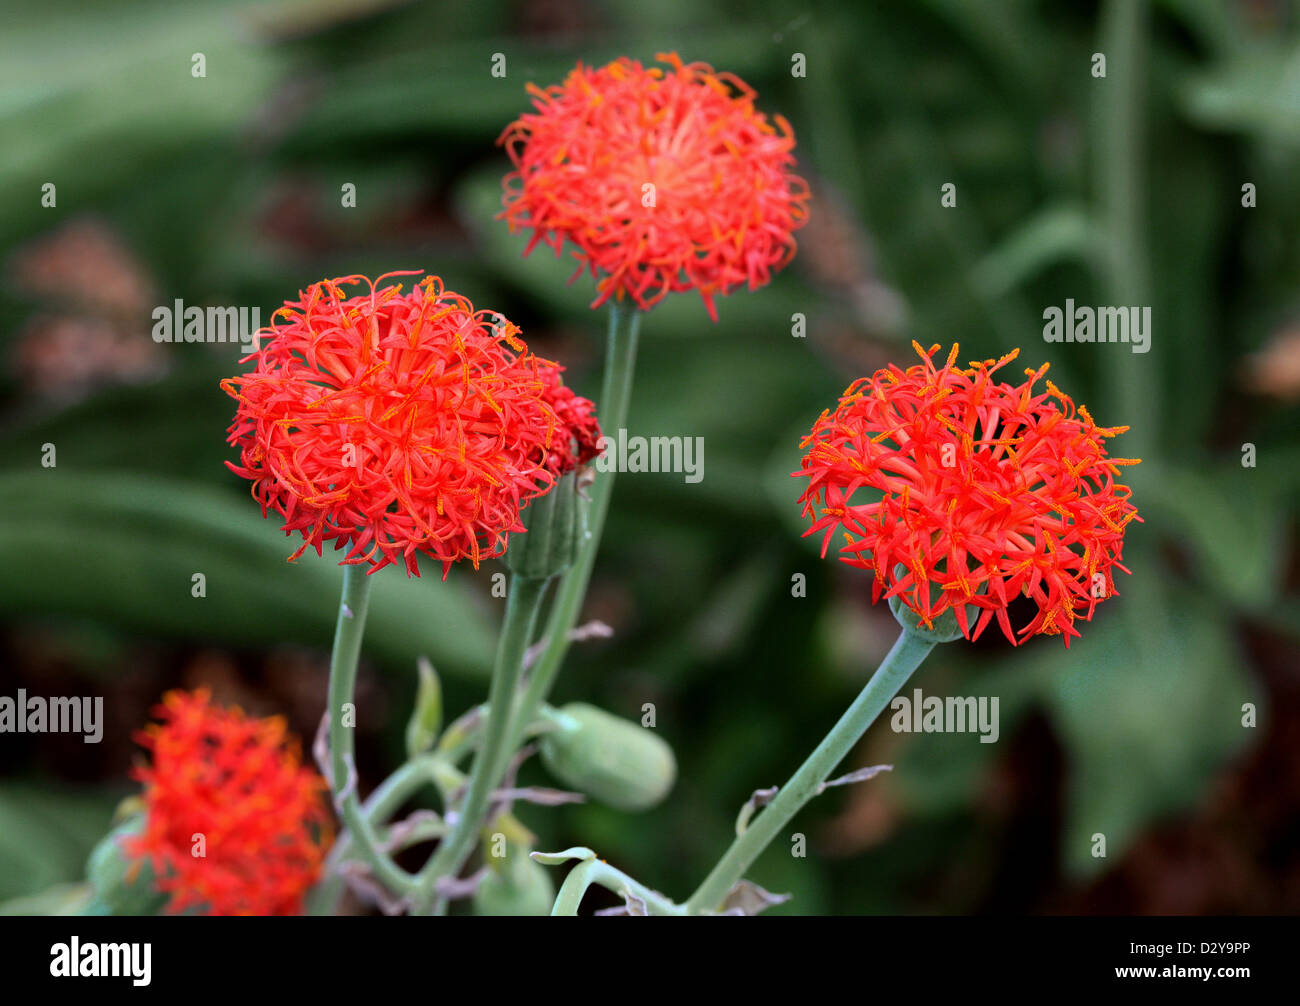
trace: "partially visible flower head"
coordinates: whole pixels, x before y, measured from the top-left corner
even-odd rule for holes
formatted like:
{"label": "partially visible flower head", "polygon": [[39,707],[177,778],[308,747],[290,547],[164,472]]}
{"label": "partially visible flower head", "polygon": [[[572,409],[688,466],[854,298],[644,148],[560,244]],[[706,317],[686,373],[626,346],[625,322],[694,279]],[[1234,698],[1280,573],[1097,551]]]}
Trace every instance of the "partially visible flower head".
{"label": "partially visible flower head", "polygon": [[594,405],[590,400],[578,395],[562,383],[561,374],[564,368],[557,366],[543,371],[544,390],[543,397],[557,416],[561,432],[554,438],[544,466],[557,478],[597,457],[601,452],[600,444],[601,432]]}
{"label": "partially visible flower head", "polygon": [[[1068,648],[1077,617],[1089,621],[1098,602],[1115,594],[1112,566],[1128,572],[1120,562],[1124,530],[1138,516],[1127,487],[1116,481],[1120,468],[1137,460],[1108,457],[1104,441],[1128,429],[1098,427],[1089,414],[1044,377],[1049,365],[1026,371],[1027,381],[1015,385],[995,380],[993,374],[1019,353],[956,368],[957,345],[941,368],[932,362],[938,344],[925,351],[913,342],[922,362],[905,370],[893,365],[849,386],[835,411],[823,413],[801,445],[807,452],[796,476],[810,479],[800,501],[812,524],[807,534],[823,533],[822,555],[838,532],[842,560],[875,573],[872,600],[898,596],[925,626],[952,607],[963,635],[976,639],[993,617],[1012,644],[1017,643],[1006,608],[1021,593],[1037,604],[1037,616],[1017,631],[1021,640],[1035,634],[1062,634]],[[968,604],[980,610],[973,626],[967,616]]]}
{"label": "partially visible flower head", "polygon": [[426,277],[405,294],[399,286],[353,276],[316,283],[277,311],[260,336],[253,372],[222,381],[222,388],[239,402],[228,440],[240,449],[240,463],[227,466],[249,481],[263,511],[283,514],[285,533],[301,532],[305,542],[290,558],[330,541],[347,550],[343,563],[369,563],[373,570],[398,561],[417,577],[419,552],[442,562],[444,575],[454,561],[500,555],[518,524],[519,507],[549,488],[554,479],[543,463],[554,444],[560,422],[543,396],[552,364],[528,354],[515,325],[490,312],[476,312],[467,299],[444,290],[438,277]]}
{"label": "partially visible flower head", "polygon": [[772,121],[754,108],[755,92],[732,74],[717,73],[706,63],[684,64],[674,52],[656,57],[666,68],[622,58],[598,69],[579,64],[561,84],[542,89],[529,85],[536,109],[508,126],[500,139],[517,169],[505,178],[504,215],[512,230],[532,229],[526,255],[541,241],[560,253],[566,241],[573,243],[579,266],[574,278],[587,268],[598,281],[595,308],[610,298],[629,298],[644,310],[671,292],[698,290],[711,318],[717,319],[714,299],[745,283],[751,291],[767,283],[795,254],[793,232],[805,223],[809,193],[806,182],[792,174],[794,139],[790,124],[778,114]]}
{"label": "partially visible flower head", "polygon": [[214,706],[207,691],[170,691],[154,712],[161,721],[136,734],[138,742],[151,752],[151,763],[132,772],[144,786],[145,821],[141,834],[124,842],[127,854],[149,858],[159,891],[169,896],[167,911],[177,913],[189,910],[211,915],[288,915],[300,913],[303,895],[319,876],[332,833],[324,779],[301,763],[297,745],[287,734],[283,718],[248,718],[239,709]]}

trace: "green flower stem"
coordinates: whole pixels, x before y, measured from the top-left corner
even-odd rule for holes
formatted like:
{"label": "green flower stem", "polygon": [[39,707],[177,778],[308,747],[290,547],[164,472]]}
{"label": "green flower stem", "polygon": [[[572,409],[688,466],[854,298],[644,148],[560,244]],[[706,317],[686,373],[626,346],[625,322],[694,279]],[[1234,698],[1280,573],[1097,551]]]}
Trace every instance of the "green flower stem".
{"label": "green flower stem", "polygon": [[861,693],[809,757],[772,800],[738,837],[685,905],[688,915],[714,911],[756,859],[811,798],[903,686],[936,644],[904,627],[897,640]]}
{"label": "green flower stem", "polygon": [[[436,758],[430,755],[423,755],[402,765],[372,792],[362,806],[362,814],[373,828],[383,824],[412,796],[422,787],[432,782]],[[309,915],[330,915],[335,911],[344,886],[343,880],[336,869],[351,857],[355,851],[351,834],[345,832],[338,837],[325,862],[322,881],[312,889],[306,900],[305,913]]]}
{"label": "green flower stem", "polygon": [[[1099,51],[1106,53],[1108,78],[1097,88],[1096,155],[1099,201],[1105,232],[1103,279],[1115,304],[1150,305],[1149,258],[1144,233],[1143,167],[1145,150],[1144,114],[1146,94],[1145,71],[1148,10],[1145,0],[1109,0],[1102,8]],[[1139,457],[1148,456],[1159,418],[1159,386],[1152,354],[1135,356],[1121,345],[1106,354],[1115,415],[1132,428],[1126,439],[1126,453]],[[1135,469],[1138,482],[1143,474]]]}
{"label": "green flower stem", "polygon": [[[1097,51],[1106,53],[1108,78],[1095,91],[1094,138],[1096,188],[1104,239],[1100,278],[1111,304],[1153,306],[1145,192],[1148,184],[1143,169],[1147,161],[1147,68],[1150,11],[1147,0],[1107,0],[1101,11]],[[1103,383],[1115,421],[1131,427],[1122,439],[1124,456],[1150,459],[1157,451],[1163,390],[1158,364],[1160,350],[1134,355],[1125,345],[1116,345],[1103,355],[1106,368]],[[1171,612],[1159,577],[1148,577],[1143,587],[1146,606],[1127,605],[1121,610],[1133,635],[1133,660],[1141,665],[1157,660],[1170,626]],[[1148,463],[1128,469],[1126,481],[1136,496],[1158,476]]]}
{"label": "green flower stem", "polygon": [[342,595],[331,657],[328,704],[331,780],[334,803],[362,860],[373,872],[377,881],[397,895],[406,895],[416,878],[399,867],[383,851],[370,821],[363,812],[358,792],[354,753],[354,729],[344,725],[344,707],[353,705],[358,662],[367,613],[371,582],[364,564],[345,565]]}
{"label": "green flower stem", "polygon": [[512,749],[508,744],[510,737],[510,712],[522,673],[523,658],[533,634],[542,599],[549,581],[515,576],[510,578],[506,611],[501,631],[489,693],[487,718],[482,738],[471,771],[466,794],[450,833],[419,874],[412,911],[417,914],[428,913],[437,901],[436,886],[438,878],[457,875],[470,855],[481,827],[492,790],[497,786],[506,768]]}
{"label": "green flower stem", "polygon": [[[445,807],[454,795],[462,791],[468,779],[442,752],[420,754],[404,764],[375,789],[363,805],[362,811],[370,822],[381,845],[391,842],[391,832],[383,828],[401,806],[424,786],[431,785],[437,790]],[[349,859],[353,851],[350,834],[343,832],[326,859],[326,873]],[[415,844],[435,837],[442,838],[448,831],[446,823],[440,820],[425,825],[411,833],[413,838],[408,844]],[[338,892],[341,892],[341,878],[327,878],[317,889],[332,880],[338,880]],[[499,821],[513,820],[512,814]]]}
{"label": "green flower stem", "polygon": [[570,871],[558,892],[551,914],[553,916],[576,916],[586,891],[594,884],[601,886],[617,894],[628,892],[643,901],[651,915],[679,916],[687,913],[685,908],[674,903],[608,864],[598,859],[591,859],[581,863]]}
{"label": "green flower stem", "polygon": [[[588,535],[574,564],[562,578],[546,624],[546,645],[533,668],[524,694],[512,718],[511,738],[516,748],[522,737],[523,728],[534,720],[542,704],[548,696],[570,645],[569,635],[579,618],[598,549],[615,481],[615,472],[596,470],[591,488],[587,519]],[[615,437],[626,424],[632,390],[641,311],[633,303],[614,300],[610,302],[610,310],[605,367],[600,400],[595,404],[604,434]]]}

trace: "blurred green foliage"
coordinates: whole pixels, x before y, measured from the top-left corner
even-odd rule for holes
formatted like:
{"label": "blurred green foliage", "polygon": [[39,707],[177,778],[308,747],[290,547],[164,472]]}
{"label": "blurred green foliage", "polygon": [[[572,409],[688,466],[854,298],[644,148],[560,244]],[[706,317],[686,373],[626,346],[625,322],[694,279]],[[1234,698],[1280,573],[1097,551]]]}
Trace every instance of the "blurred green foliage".
{"label": "blurred green foliage", "polygon": [[[590,312],[591,282],[544,253],[521,259],[523,240],[494,219],[507,162],[493,141],[526,104],[525,81],[556,82],[575,63],[672,49],[740,75],[793,124],[816,199],[797,263],[767,289],[722,300],[716,326],[689,295],[672,298],[645,319],[631,430],[705,438],[705,480],[627,474],[620,479],[587,611],[615,626],[615,639],[576,646],[557,692],[633,718],[651,701],[682,773],[669,802],[643,817],[592,805],[527,813],[543,848],[583,843],[657,889],[684,897],[726,845],[736,811],[753,789],[782,781],[834,720],[889,642],[890,620],[866,609],[868,583],[818,558],[796,514],[798,439],[852,378],[912,355],[908,342],[961,342],[968,358],[1022,350],[1106,424],[1134,424],[1114,449],[1145,458],[1130,480],[1146,523],[1130,530],[1121,592],[1068,651],[1046,638],[1014,651],[995,639],[941,648],[916,681],[928,693],[1000,695],[1003,742],[981,746],[973,736],[869,736],[865,750],[897,765],[871,792],[823,796],[801,819],[814,853],[802,860],[775,846],[752,873],[764,886],[797,894],[783,912],[966,911],[997,904],[1040,909],[1121,859],[1143,831],[1199,805],[1217,775],[1259,735],[1240,726],[1243,702],[1271,712],[1247,642],[1259,630],[1294,641],[1300,625],[1293,543],[1300,464],[1296,403],[1249,392],[1242,369],[1295,320],[1300,212],[1300,38],[1292,5],[1163,0],[1133,27],[1089,3],[732,4],[723,0],[487,2],[451,5],[339,0],[81,3],[13,0],[0,39],[0,246],[14,254],[81,218],[102,221],[148,276],[154,303],[260,305],[264,320],[285,297],[322,276],[422,267],[523,325],[526,339],[570,365],[569,383],[595,395],[604,315]],[[66,634],[252,650],[288,641],[326,649],[340,573],[328,557],[283,561],[293,548],[222,465],[231,406],[216,382],[237,369],[234,347],[159,346],[165,374],[64,400],[36,392],[18,363],[34,317],[86,313],[84,298],[103,279],[92,269],[61,290],[33,290],[9,272],[0,294],[5,438],[0,443],[0,610],[11,635],[34,619]],[[450,713],[479,700],[499,611],[484,568],[409,581],[387,569],[377,585],[366,649],[392,709],[362,767],[371,785],[399,758],[418,654],[443,671]],[[0,788],[0,898],[75,879],[126,783],[124,767],[74,787],[25,760]],[[1053,822],[1033,833],[1049,866],[999,901],[1013,847],[985,798],[1043,724],[1059,750],[1059,792],[1049,779],[1028,800]],[[1122,303],[1134,289],[1154,310],[1153,350],[1043,343],[1044,306]],[[1143,73],[1128,127],[1113,117],[1127,52]],[[134,339],[149,340],[149,310],[124,320]],[[1110,77],[1089,74],[1091,54],[1109,49]],[[340,208],[340,185],[357,185],[357,208]],[[190,597],[191,572],[207,575],[207,597]],[[1141,276],[1113,267],[1127,252],[1144,265]],[[807,339],[790,337],[796,311],[810,319]],[[1257,186],[1259,208],[1242,208],[1242,183]],[[940,207],[943,183],[957,184],[957,208]],[[43,444],[57,445],[58,468],[40,467]],[[494,52],[507,54],[507,77],[489,75]],[[43,183],[57,184],[57,207],[41,207]],[[790,75],[793,52],[807,55],[807,77]],[[807,576],[807,598],[791,597],[793,574]],[[1108,858],[1091,855],[1094,834],[1107,835]],[[1257,468],[1240,464],[1245,442],[1257,446]],[[190,76],[195,52],[206,55],[206,78]]]}

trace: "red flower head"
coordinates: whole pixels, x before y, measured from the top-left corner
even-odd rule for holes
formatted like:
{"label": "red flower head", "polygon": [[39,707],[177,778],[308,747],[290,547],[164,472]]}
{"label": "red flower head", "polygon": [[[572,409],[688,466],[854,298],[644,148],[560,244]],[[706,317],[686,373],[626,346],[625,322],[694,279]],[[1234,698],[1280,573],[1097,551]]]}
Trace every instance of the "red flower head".
{"label": "red flower head", "polygon": [[598,281],[595,308],[611,297],[629,297],[644,310],[671,292],[696,289],[716,322],[715,298],[744,283],[754,291],[795,255],[793,232],[805,222],[809,192],[805,182],[792,174],[794,138],[789,123],[779,115],[771,122],[754,108],[755,93],[742,81],[702,63],[683,64],[676,54],[658,55],[666,69],[623,58],[598,69],[578,65],[561,84],[543,90],[529,84],[536,109],[508,126],[500,138],[517,169],[505,178],[504,215],[512,230],[533,229],[525,255],[543,241],[559,255],[566,239],[576,245],[577,277],[586,267]]}
{"label": "red flower head", "polygon": [[[824,532],[823,556],[835,531],[843,533],[842,560],[875,573],[872,601],[897,596],[927,625],[951,606],[964,636],[976,639],[994,616],[1010,642],[1018,642],[1006,611],[1018,593],[1036,602],[1039,614],[1019,630],[1019,636],[1062,633],[1067,647],[1078,616],[1090,621],[1097,602],[1115,593],[1111,566],[1128,571],[1120,562],[1124,530],[1138,516],[1127,487],[1115,481],[1120,465],[1137,464],[1135,460],[1107,457],[1104,440],[1128,429],[1099,427],[1049,380],[1036,390],[1049,365],[1025,372],[1029,380],[1016,386],[993,379],[994,372],[1017,356],[1019,351],[963,369],[953,367],[959,348],[954,345],[945,365],[937,369],[931,359],[938,345],[926,352],[913,343],[923,362],[904,371],[893,365],[849,386],[834,412],[824,412],[801,445],[808,450],[797,476],[810,479],[801,501],[813,522],[807,534]],[[980,609],[972,632],[965,606]]]}
{"label": "red flower head", "polygon": [[[468,300],[444,290],[436,276],[419,281],[409,293],[355,276],[319,282],[279,310],[261,334],[254,372],[222,381],[222,388],[240,403],[228,439],[241,450],[240,465],[227,463],[233,472],[249,479],[264,515],[271,509],[285,516],[285,533],[301,532],[305,542],[290,559],[333,539],[336,549],[349,548],[343,563],[370,563],[373,570],[400,561],[418,577],[417,554],[422,552],[443,563],[444,577],[455,560],[500,555],[518,524],[519,507],[549,488],[554,479],[543,463],[554,442],[559,422],[543,396],[552,364],[529,355],[513,324],[487,312],[476,312]],[[343,287],[359,284],[368,288],[350,297]]]}
{"label": "red flower head", "polygon": [[564,368],[557,365],[543,371],[543,397],[558,418],[561,429],[567,431],[568,435],[556,435],[546,459],[545,466],[556,479],[601,454],[601,431],[592,401],[577,395],[563,383],[560,375]]}
{"label": "red flower head", "polygon": [[[327,805],[321,795],[329,790],[321,776],[301,764],[296,743],[288,738],[283,718],[248,718],[239,710],[212,706],[207,691],[169,692],[154,712],[163,721],[137,733],[137,741],[152,752],[152,765],[134,769],[133,776],[144,784],[145,824],[141,834],[123,843],[127,855],[147,857],[156,875],[157,889],[169,896],[167,911],[176,913],[191,909],[210,915],[287,915],[299,913],[303,894],[317,880],[332,833]],[[204,855],[195,855],[196,843],[202,840]]]}

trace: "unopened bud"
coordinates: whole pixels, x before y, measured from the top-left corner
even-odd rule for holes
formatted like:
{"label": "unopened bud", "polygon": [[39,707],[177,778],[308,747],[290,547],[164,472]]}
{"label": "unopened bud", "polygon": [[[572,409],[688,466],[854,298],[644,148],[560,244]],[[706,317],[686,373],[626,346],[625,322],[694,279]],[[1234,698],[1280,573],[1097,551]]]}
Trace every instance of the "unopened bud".
{"label": "unopened bud", "polygon": [[664,799],[675,781],[676,763],[671,747],[652,730],[585,703],[572,703],[551,714],[556,728],[540,738],[541,758],[551,772],[569,787],[616,808],[633,811],[647,809]]}
{"label": "unopened bud", "polygon": [[544,916],[550,914],[556,894],[551,871],[530,857],[526,848],[509,844],[506,856],[497,861],[488,856],[488,872],[473,895],[473,906],[476,914],[488,916]]}
{"label": "unopened bud", "polygon": [[87,877],[95,893],[87,913],[121,916],[157,914],[167,897],[154,888],[154,873],[146,857],[130,857],[123,847],[124,840],[139,835],[143,828],[143,817],[135,816],[119,825],[100,841],[92,851],[87,862]]}
{"label": "unopened bud", "polygon": [[575,471],[561,477],[546,494],[533,500],[521,511],[520,520],[527,529],[526,533],[512,535],[504,557],[505,564],[519,576],[544,580],[564,572],[574,562],[585,535],[585,501],[579,497]]}

